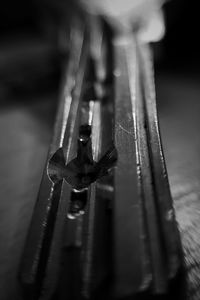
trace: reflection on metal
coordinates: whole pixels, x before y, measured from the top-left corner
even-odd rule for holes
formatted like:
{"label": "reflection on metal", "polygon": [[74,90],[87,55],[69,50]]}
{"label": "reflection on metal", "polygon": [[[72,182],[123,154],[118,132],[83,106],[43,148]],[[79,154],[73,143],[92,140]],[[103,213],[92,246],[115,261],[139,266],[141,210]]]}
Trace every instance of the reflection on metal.
{"label": "reflection on metal", "polygon": [[[157,295],[168,297],[179,294],[179,282],[182,277],[182,251],[173,208],[160,138],[158,125],[150,48],[131,34],[121,37],[112,35],[109,28],[102,22],[102,30],[95,31],[89,36],[82,23],[72,29],[77,33],[72,36],[71,52],[52,142],[25,248],[20,274],[20,279],[23,284],[25,299],[68,299],[72,300],[85,299],[134,299],[139,296],[148,299]],[[88,44],[93,44],[92,51]]]}

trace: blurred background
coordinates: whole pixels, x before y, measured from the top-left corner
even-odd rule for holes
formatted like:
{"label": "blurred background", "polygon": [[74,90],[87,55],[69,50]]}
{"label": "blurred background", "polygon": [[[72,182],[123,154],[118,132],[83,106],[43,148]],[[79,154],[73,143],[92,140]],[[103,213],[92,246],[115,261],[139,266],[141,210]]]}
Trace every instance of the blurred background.
{"label": "blurred background", "polygon": [[[66,41],[69,6],[73,4],[68,1],[26,0],[8,0],[1,3],[0,18],[0,300],[20,299],[20,290],[17,280],[17,272],[27,231],[36,197],[51,137],[59,93],[60,82],[67,59],[68,46]],[[155,48],[155,63],[157,99],[162,138],[169,176],[170,184],[185,253],[189,284],[188,299],[200,299],[200,166],[200,48],[199,37],[200,23],[198,1],[175,0],[165,3],[164,8],[166,27],[166,34],[164,38]]]}

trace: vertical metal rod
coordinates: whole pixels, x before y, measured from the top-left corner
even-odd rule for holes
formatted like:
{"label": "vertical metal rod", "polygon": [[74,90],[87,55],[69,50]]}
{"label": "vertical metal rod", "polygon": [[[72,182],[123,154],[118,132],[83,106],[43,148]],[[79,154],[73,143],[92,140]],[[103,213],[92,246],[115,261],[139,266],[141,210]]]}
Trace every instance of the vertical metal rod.
{"label": "vertical metal rod", "polygon": [[[149,258],[147,248],[147,236],[143,222],[144,218],[140,192],[138,187],[139,183],[140,171],[138,168],[138,150],[136,142],[137,137],[136,135],[135,104],[137,100],[136,88],[138,72],[138,67],[137,63],[136,50],[132,40],[129,36],[125,37],[115,41],[114,47],[115,55],[115,68],[114,72],[115,78],[115,144],[118,155],[117,165],[115,170],[114,179],[115,184],[114,211],[114,272],[115,276],[114,287],[114,295],[121,298],[133,295],[149,287],[151,280],[151,272],[149,268]],[[131,79],[135,93],[131,95],[128,68],[128,63],[132,63],[134,73]],[[131,61],[127,62],[127,51],[130,46],[132,50],[132,57]]]}
{"label": "vertical metal rod", "polygon": [[170,279],[174,278],[177,274],[182,264],[181,253],[181,247],[180,238],[176,221],[169,185],[168,178],[160,137],[157,114],[155,94],[154,73],[153,74],[152,58],[149,45],[145,44],[138,44],[138,47],[140,55],[141,77],[144,89],[145,105],[145,112],[147,123],[147,131],[150,153],[150,157],[156,194],[156,198],[155,198],[161,225],[163,238],[165,246],[165,253],[168,265],[167,267],[168,277]]}

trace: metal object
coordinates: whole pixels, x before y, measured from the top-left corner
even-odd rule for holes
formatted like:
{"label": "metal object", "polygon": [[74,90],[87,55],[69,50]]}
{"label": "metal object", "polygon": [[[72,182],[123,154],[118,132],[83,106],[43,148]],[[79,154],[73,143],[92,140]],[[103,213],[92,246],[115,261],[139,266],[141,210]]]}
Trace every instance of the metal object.
{"label": "metal object", "polygon": [[[59,106],[53,139],[50,149],[24,253],[20,274],[26,299],[133,299],[140,297],[166,296],[179,291],[178,283],[182,273],[182,254],[180,240],[174,214],[158,127],[152,67],[152,60],[149,46],[141,43],[132,35],[108,38],[106,29],[94,31],[97,35],[90,35],[90,40],[85,28],[77,23],[73,28],[71,51],[61,99]],[[92,55],[88,45],[95,41],[96,48]]]}

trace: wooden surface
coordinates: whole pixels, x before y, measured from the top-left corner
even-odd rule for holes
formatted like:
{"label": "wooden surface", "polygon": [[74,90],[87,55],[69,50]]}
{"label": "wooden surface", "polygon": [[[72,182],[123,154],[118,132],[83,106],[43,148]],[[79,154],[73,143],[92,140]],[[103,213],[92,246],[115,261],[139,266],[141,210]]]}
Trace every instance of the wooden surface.
{"label": "wooden surface", "polygon": [[200,299],[200,207],[200,137],[199,133],[200,125],[200,104],[199,100],[200,94],[199,79],[199,75],[185,74],[183,73],[174,75],[170,74],[159,74],[157,77],[157,89],[158,107],[162,137],[171,190],[174,201],[175,211],[181,234],[182,244],[184,249],[186,266],[188,274],[187,299],[194,300]]}
{"label": "wooden surface", "polygon": [[[55,110],[55,104],[56,97],[52,96],[35,97],[34,99],[27,98],[23,102],[12,101],[0,106],[0,185],[0,300],[21,300],[20,291],[17,281],[17,272],[27,231],[36,197],[51,136]],[[195,76],[191,77],[178,74],[173,75],[161,72],[157,77],[158,110],[160,119],[161,131],[169,178],[173,198],[185,253],[188,274],[189,300],[200,300],[200,190],[200,137],[199,133],[200,123],[200,104],[199,100],[200,96],[199,77]]]}

